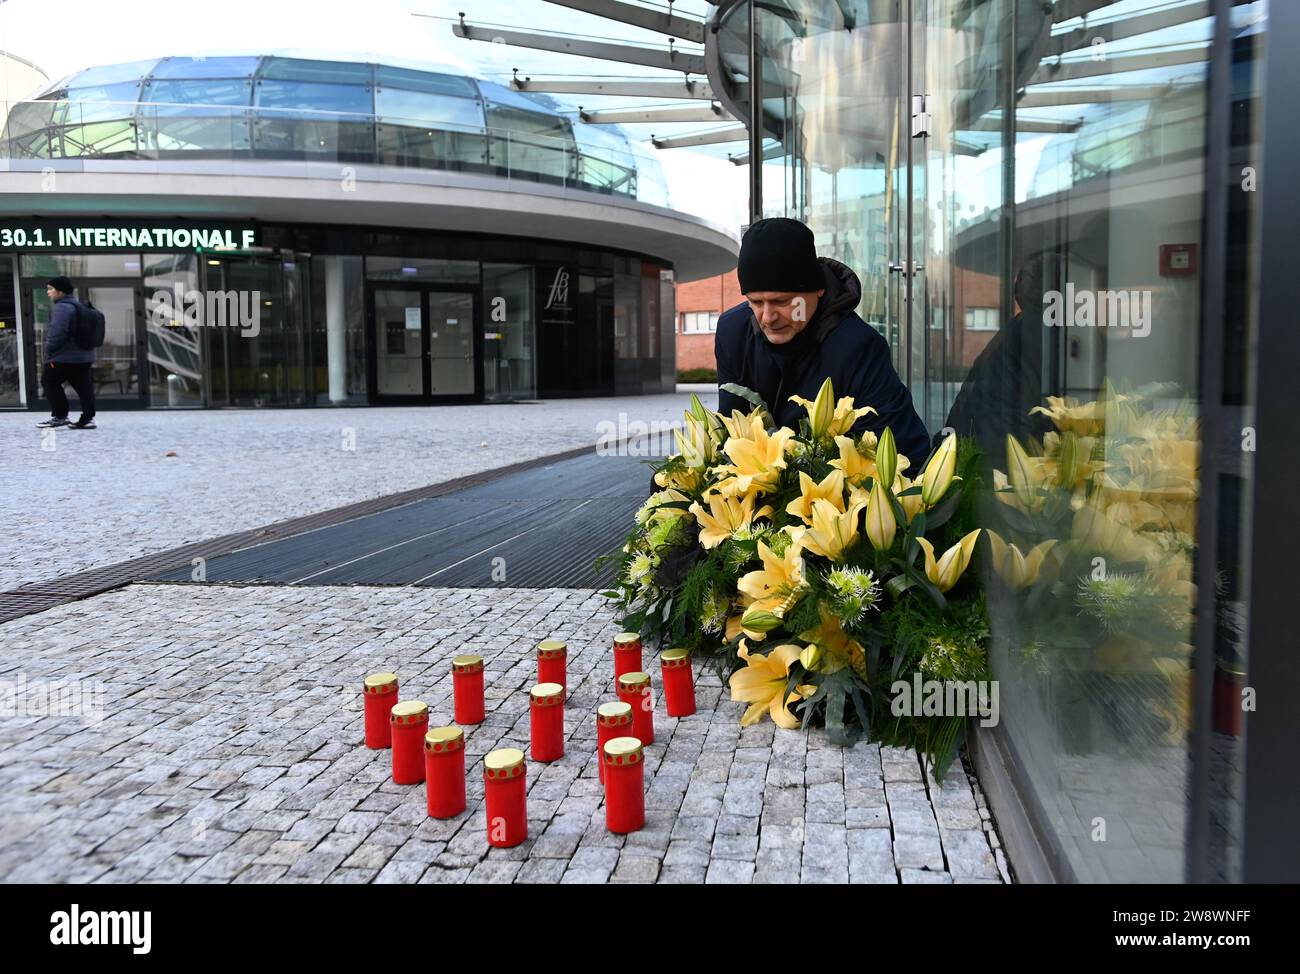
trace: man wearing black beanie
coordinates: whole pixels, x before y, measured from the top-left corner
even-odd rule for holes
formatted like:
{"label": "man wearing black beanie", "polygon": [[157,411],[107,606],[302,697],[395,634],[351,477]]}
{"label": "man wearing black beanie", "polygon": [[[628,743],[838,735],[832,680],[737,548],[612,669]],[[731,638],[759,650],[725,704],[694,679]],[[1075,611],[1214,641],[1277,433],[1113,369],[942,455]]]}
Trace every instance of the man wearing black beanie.
{"label": "man wearing black beanie", "polygon": [[[742,240],[737,272],[745,303],[728,310],[718,320],[715,348],[719,385],[737,383],[759,393],[776,423],[796,429],[805,409],[789,399],[794,395],[813,401],[826,377],[832,380],[836,397],[852,396],[858,406],[871,405],[877,412],[858,419],[852,434],[892,428],[899,452],[909,458],[913,474],[929,454],[929,438],[908,391],[892,366],[887,341],[854,312],[861,299],[861,285],[855,273],[840,262],[816,256],[813,232],[801,222],[786,217],[755,221]],[[752,407],[743,398],[719,389],[719,410],[728,416],[735,408],[747,413]]]}

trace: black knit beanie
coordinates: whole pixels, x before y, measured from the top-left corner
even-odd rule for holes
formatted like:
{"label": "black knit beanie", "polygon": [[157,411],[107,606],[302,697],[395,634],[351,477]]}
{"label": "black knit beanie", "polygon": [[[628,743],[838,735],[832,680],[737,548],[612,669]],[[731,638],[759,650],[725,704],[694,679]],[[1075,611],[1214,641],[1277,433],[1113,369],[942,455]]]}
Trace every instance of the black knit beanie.
{"label": "black knit beanie", "polygon": [[51,286],[56,290],[66,294],[73,294],[74,287],[70,279],[65,276],[57,276],[47,281],[47,284]]}
{"label": "black knit beanie", "polygon": [[753,223],[742,238],[737,271],[741,293],[757,291],[790,292],[813,292],[825,287],[823,272],[817,258],[813,233],[805,224],[791,218],[767,218]]}

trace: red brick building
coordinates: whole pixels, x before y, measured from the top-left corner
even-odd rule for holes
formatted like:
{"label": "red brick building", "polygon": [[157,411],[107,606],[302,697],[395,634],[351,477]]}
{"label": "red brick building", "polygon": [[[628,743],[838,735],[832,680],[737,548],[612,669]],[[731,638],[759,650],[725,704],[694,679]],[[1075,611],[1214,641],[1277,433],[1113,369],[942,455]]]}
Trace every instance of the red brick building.
{"label": "red brick building", "polygon": [[714,340],[718,318],[722,312],[743,302],[735,270],[723,275],[683,284],[676,284],[676,365],[678,370],[702,368],[715,369]]}

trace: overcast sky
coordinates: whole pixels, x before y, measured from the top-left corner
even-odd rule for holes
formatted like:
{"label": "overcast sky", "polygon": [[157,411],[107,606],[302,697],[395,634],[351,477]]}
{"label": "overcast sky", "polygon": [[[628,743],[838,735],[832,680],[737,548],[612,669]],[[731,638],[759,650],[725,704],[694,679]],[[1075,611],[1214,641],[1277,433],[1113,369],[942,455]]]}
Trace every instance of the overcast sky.
{"label": "overcast sky", "polygon": [[[464,9],[468,23],[591,36],[665,48],[664,37],[539,0],[327,0],[15,0],[0,0],[0,48],[38,65],[54,80],[86,66],[177,54],[201,54],[225,50],[264,51],[284,49],[371,55],[452,67],[464,73],[507,84],[513,66],[532,76],[681,78],[678,74],[524,48],[457,39],[450,27]],[[725,151],[743,151],[743,144],[701,151],[683,149],[658,151],[675,207],[735,231],[745,220],[747,170],[725,160]],[[628,134],[639,139],[720,127],[714,124],[668,125],[628,125]],[[628,107],[654,104],[651,100],[555,96],[568,107]],[[674,11],[703,17],[711,7],[702,0],[678,0]],[[667,7],[653,0],[644,0],[644,6]]]}

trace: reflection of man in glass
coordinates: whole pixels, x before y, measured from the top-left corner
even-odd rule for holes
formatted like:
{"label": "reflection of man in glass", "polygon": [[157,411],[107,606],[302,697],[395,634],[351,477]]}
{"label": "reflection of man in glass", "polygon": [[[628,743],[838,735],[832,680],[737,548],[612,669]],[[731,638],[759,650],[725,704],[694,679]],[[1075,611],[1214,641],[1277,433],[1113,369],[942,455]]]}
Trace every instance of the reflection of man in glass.
{"label": "reflection of man in glass", "polygon": [[1029,415],[1029,410],[1043,403],[1044,296],[1047,291],[1062,290],[1067,262],[1062,255],[1050,252],[1031,257],[1020,269],[1012,286],[1019,312],[986,346],[971,368],[945,423],[961,436],[974,438],[988,461],[998,467],[1005,452],[1006,435],[1010,433],[1023,443],[1028,435],[1040,438],[1054,427],[1042,414]]}

